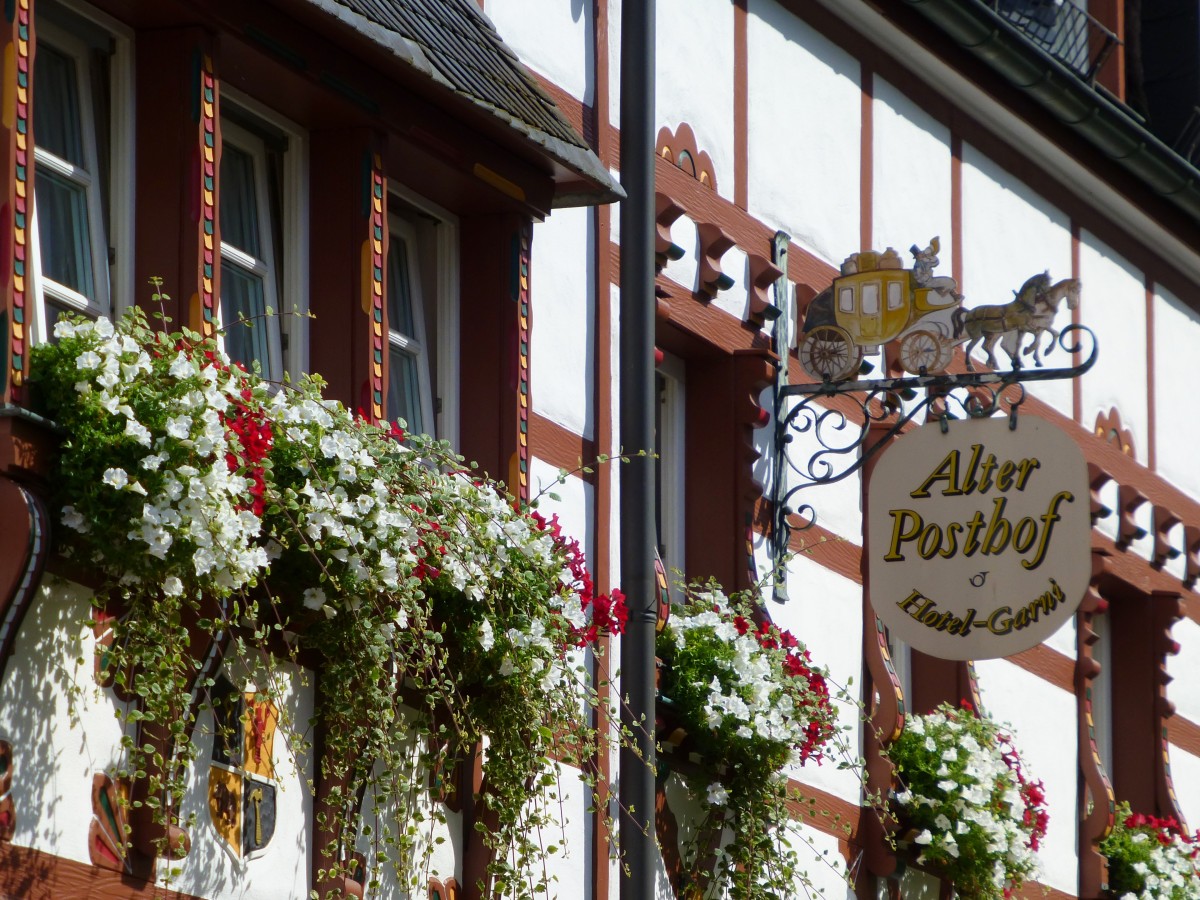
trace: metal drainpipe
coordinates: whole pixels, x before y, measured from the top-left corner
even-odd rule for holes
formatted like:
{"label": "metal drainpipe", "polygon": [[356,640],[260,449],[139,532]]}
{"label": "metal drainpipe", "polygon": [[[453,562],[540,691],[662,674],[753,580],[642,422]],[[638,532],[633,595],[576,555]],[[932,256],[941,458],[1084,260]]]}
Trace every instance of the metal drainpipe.
{"label": "metal drainpipe", "polygon": [[[620,317],[619,358],[620,444],[628,454],[654,448],[654,184],[655,0],[622,0],[620,131],[621,184],[626,194],[620,209]],[[621,859],[620,900],[648,900],[655,895],[654,777],[655,773],[655,628],[658,608],[654,566],[655,524],[655,459],[637,455],[622,469],[620,491],[620,531],[621,581],[630,606],[627,629],[621,641],[620,661],[621,723],[636,746],[622,747],[619,757],[619,831]]]}

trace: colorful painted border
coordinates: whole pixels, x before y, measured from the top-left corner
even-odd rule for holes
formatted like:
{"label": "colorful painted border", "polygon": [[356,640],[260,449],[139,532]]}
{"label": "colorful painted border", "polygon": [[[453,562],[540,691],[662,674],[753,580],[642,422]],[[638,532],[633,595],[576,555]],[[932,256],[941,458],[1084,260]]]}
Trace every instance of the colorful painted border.
{"label": "colorful painted border", "polygon": [[15,133],[14,197],[13,224],[13,280],[9,383],[13,400],[20,401],[22,397],[26,362],[25,352],[28,336],[28,278],[27,269],[28,247],[28,193],[31,164],[29,140],[29,74],[31,54],[30,17],[30,0],[18,0],[16,7],[16,40],[6,48],[5,78],[15,76],[15,106],[4,110],[4,117],[14,116],[9,123]]}
{"label": "colorful painted border", "polygon": [[384,283],[383,279],[384,251],[384,176],[380,154],[374,153],[371,160],[370,251],[371,319],[371,360],[370,377],[372,422],[380,422],[384,417],[383,398],[384,351],[386,340],[384,329]]}
{"label": "colorful painted border", "polygon": [[201,216],[202,230],[201,296],[202,332],[206,337],[213,335],[216,329],[217,316],[215,290],[215,284],[216,148],[216,100],[215,79],[212,58],[204,53],[199,60],[200,104],[200,123],[203,143],[201,148]]}
{"label": "colorful painted border", "polygon": [[517,297],[518,307],[518,434],[518,471],[517,498],[522,502],[529,502],[529,454],[528,439],[530,392],[530,270],[532,225],[526,221],[520,228],[517,265],[519,278]]}

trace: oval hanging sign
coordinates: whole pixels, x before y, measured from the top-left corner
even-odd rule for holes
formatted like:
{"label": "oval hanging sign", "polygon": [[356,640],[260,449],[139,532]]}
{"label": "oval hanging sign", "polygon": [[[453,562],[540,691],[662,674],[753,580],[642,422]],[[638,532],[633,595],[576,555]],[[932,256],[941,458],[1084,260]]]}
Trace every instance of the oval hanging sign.
{"label": "oval hanging sign", "polygon": [[869,587],[875,612],[894,635],[924,653],[944,659],[983,659],[1009,656],[1039,644],[1072,617],[1090,581],[1090,513],[1086,463],[1080,449],[1066,434],[1043,420],[1024,416],[1012,430],[1007,417],[951,422],[947,433],[937,424],[927,425],[897,440],[878,460],[868,482]]}

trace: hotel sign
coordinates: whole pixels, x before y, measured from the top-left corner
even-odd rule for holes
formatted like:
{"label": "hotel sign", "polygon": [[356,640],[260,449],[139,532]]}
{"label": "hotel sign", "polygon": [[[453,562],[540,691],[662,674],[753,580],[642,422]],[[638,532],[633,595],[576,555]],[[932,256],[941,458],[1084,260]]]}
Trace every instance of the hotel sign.
{"label": "hotel sign", "polygon": [[870,477],[868,533],[870,595],[875,611],[893,635],[928,655],[949,659],[1003,658],[1041,643],[1072,617],[1088,586],[1090,575],[1090,510],[1086,463],[1080,450],[1066,434],[1042,420],[1025,415],[1012,430],[1007,417],[952,422],[947,432],[933,423],[901,438],[880,457]]}

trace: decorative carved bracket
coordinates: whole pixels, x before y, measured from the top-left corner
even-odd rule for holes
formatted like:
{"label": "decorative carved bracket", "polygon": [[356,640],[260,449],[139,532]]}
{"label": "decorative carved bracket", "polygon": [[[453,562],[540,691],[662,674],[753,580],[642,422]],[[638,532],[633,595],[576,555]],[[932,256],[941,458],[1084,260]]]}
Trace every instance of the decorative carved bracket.
{"label": "decorative carved bracket", "polygon": [[1077,657],[1074,680],[1077,701],[1078,755],[1084,790],[1080,792],[1079,805],[1078,850],[1080,862],[1080,897],[1099,897],[1107,883],[1107,862],[1098,849],[1098,844],[1109,832],[1113,824],[1115,807],[1115,794],[1099,753],[1092,710],[1094,683],[1102,668],[1095,658],[1093,648],[1099,639],[1093,627],[1094,616],[1106,614],[1108,602],[1101,597],[1095,586],[1104,569],[1106,553],[1093,549],[1093,581],[1077,612]]}
{"label": "decorative carved bracket", "polygon": [[730,289],[735,285],[735,280],[721,269],[721,259],[735,244],[735,240],[726,233],[719,225],[712,223],[698,223],[697,228],[700,248],[698,278],[698,292],[711,300],[715,298],[718,292]]}
{"label": "decorative carved bracket", "polygon": [[1178,654],[1180,646],[1171,636],[1172,627],[1186,615],[1182,598],[1177,593],[1156,591],[1151,594],[1151,608],[1154,619],[1154,634],[1155,638],[1154,657],[1158,662],[1155,715],[1156,732],[1159,736],[1159,749],[1155,763],[1155,785],[1158,814],[1163,817],[1175,816],[1186,833],[1186,825],[1176,794],[1171,773],[1166,720],[1175,714],[1175,705],[1169,700],[1167,688],[1173,678],[1167,673],[1166,656]]}
{"label": "decorative carved bracket", "polygon": [[669,262],[681,259],[687,251],[672,241],[671,226],[684,212],[683,208],[665,193],[656,192],[655,245],[656,271],[661,271]]}
{"label": "decorative carved bracket", "polygon": [[756,254],[750,254],[748,258],[750,287],[749,294],[749,319],[755,324],[760,326],[767,320],[773,320],[779,317],[781,310],[770,302],[768,292],[783,275],[783,271],[766,257]]}

